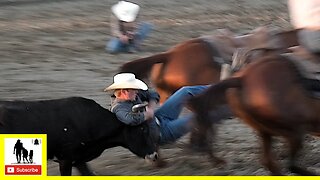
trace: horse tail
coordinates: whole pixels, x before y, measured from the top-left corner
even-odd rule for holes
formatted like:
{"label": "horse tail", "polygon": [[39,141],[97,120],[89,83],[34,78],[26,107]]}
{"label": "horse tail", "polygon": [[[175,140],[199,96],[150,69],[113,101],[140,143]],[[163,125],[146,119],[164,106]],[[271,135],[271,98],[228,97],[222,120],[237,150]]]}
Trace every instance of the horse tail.
{"label": "horse tail", "polygon": [[[224,104],[226,103],[226,101],[225,94],[228,89],[233,88],[241,88],[242,86],[242,78],[240,77],[232,77],[219,82],[220,83],[214,84],[211,87],[210,86],[206,92],[208,95],[208,97],[204,97],[209,101],[208,105],[217,103]],[[208,107],[212,107],[212,105]],[[214,102],[216,103],[211,103]]]}
{"label": "horse tail", "polygon": [[197,111],[206,112],[211,110],[217,107],[217,106],[226,104],[226,98],[225,94],[228,89],[233,88],[241,88],[242,86],[242,78],[240,77],[233,77],[226,79],[216,84],[211,85],[209,88],[202,93],[189,99],[189,104],[193,110]]}
{"label": "horse tail", "polygon": [[126,63],[121,66],[119,72],[128,72],[133,73],[135,74],[137,78],[142,79],[148,78],[149,75],[153,65],[159,63],[163,63],[167,62],[169,56],[168,52],[163,52],[165,53],[161,53],[147,57],[134,60]]}
{"label": "horse tail", "polygon": [[187,103],[188,107],[194,112],[195,116],[195,127],[192,132],[191,136],[191,140],[193,143],[197,143],[209,149],[209,153],[212,153],[211,144],[211,140],[214,136],[213,129],[213,124],[219,122],[223,119],[230,117],[232,114],[231,110],[227,104],[225,92],[230,88],[242,88],[242,81],[241,77],[232,77],[219,82],[219,83],[212,85],[202,93],[189,99]]}
{"label": "horse tail", "polygon": [[242,78],[240,77],[233,77],[226,79],[216,84],[216,86],[220,87],[220,88],[225,90],[231,88],[241,88],[242,86]]}

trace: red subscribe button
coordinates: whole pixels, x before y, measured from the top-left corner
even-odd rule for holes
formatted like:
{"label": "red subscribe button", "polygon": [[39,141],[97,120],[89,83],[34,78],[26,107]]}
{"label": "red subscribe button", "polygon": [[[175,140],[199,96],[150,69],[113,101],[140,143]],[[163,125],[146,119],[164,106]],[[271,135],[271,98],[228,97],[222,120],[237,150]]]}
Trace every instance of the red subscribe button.
{"label": "red subscribe button", "polygon": [[6,165],[5,168],[5,175],[41,175],[41,165]]}

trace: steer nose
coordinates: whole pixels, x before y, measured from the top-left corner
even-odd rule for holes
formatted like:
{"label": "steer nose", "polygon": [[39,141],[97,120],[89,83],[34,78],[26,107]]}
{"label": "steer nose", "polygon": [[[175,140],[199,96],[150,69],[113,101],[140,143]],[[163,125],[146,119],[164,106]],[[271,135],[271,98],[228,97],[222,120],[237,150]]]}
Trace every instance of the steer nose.
{"label": "steer nose", "polygon": [[151,154],[145,156],[145,159],[150,162],[152,162],[156,161],[159,157],[157,152],[155,152]]}
{"label": "steer nose", "polygon": [[145,156],[145,160],[149,163],[153,165],[154,167],[161,168],[166,166],[167,164],[167,162],[162,159],[156,151],[155,153],[148,155]]}
{"label": "steer nose", "polygon": [[154,155],[154,161],[157,160],[158,160],[159,156],[157,153]]}

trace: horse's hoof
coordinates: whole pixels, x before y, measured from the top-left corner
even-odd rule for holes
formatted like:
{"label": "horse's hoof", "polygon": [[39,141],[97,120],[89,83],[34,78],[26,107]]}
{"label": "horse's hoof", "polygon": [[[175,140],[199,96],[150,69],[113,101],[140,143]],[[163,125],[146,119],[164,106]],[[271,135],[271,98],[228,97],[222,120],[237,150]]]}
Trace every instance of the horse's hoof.
{"label": "horse's hoof", "polygon": [[91,176],[99,176],[99,174],[97,172],[93,171],[92,171],[90,175]]}
{"label": "horse's hoof", "polygon": [[208,151],[208,147],[204,145],[198,144],[197,145],[193,144],[194,145],[190,145],[186,148],[192,152],[205,153],[209,152]]}
{"label": "horse's hoof", "polygon": [[215,161],[214,161],[217,166],[224,167],[227,163],[224,159],[220,158],[216,158]]}
{"label": "horse's hoof", "polygon": [[299,167],[295,166],[291,166],[290,168],[289,166],[289,170],[293,173],[295,173],[299,175],[306,176],[317,176],[317,174],[306,169]]}
{"label": "horse's hoof", "polygon": [[210,161],[214,167],[226,167],[224,166],[228,163],[223,159],[212,155],[212,154],[210,155],[209,153]]}

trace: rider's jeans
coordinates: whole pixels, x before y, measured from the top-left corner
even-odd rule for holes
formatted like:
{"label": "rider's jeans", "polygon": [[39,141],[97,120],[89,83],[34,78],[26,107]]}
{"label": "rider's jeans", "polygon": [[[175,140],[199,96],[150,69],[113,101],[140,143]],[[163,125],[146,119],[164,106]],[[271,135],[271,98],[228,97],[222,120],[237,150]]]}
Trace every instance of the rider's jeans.
{"label": "rider's jeans", "polygon": [[196,86],[186,86],[181,88],[177,91],[171,96],[165,102],[160,108],[156,110],[155,115],[160,121],[161,125],[160,126],[161,137],[160,138],[160,144],[164,144],[168,143],[173,142],[190,131],[192,126],[191,120],[193,115],[192,113],[179,117],[182,110],[184,106],[186,101],[191,97],[196,95],[202,92],[210,86],[207,85],[200,85]]}

